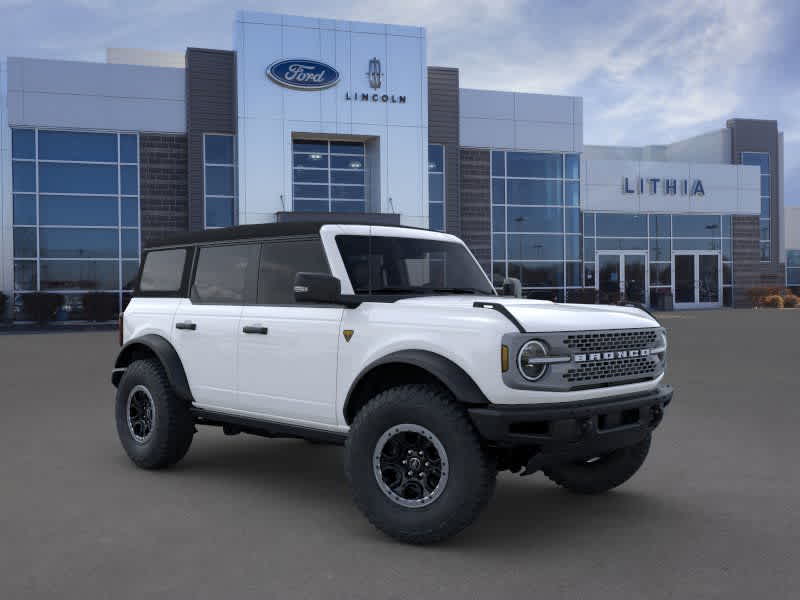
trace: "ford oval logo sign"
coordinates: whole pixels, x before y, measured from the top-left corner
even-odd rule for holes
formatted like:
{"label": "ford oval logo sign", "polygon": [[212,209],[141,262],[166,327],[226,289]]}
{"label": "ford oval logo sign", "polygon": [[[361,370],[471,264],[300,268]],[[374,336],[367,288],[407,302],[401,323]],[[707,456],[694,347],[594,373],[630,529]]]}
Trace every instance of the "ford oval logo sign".
{"label": "ford oval logo sign", "polygon": [[267,76],[277,83],[289,88],[307,90],[317,90],[332,87],[340,80],[340,74],[336,69],[327,64],[318,61],[305,59],[288,59],[276,61],[267,68]]}

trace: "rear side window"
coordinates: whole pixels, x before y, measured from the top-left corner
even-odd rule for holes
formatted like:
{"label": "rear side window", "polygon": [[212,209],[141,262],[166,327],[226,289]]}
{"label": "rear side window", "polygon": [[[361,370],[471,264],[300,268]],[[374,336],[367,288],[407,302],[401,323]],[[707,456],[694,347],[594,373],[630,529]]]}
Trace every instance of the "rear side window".
{"label": "rear side window", "polygon": [[300,272],[331,273],[322,246],[320,239],[315,240],[285,240],[277,242],[268,242],[263,244],[261,254],[258,282],[258,304],[294,304],[294,282],[296,274]]}
{"label": "rear side window", "polygon": [[151,251],[147,253],[142,271],[139,289],[142,292],[155,293],[159,292],[166,293],[175,293],[180,291],[182,282],[187,252],[185,248],[178,249]]}
{"label": "rear side window", "polygon": [[243,244],[206,247],[200,248],[195,273],[194,282],[191,289],[191,300],[196,303],[215,304],[249,304],[253,294],[249,293],[252,269],[257,265],[259,245],[255,244]]}

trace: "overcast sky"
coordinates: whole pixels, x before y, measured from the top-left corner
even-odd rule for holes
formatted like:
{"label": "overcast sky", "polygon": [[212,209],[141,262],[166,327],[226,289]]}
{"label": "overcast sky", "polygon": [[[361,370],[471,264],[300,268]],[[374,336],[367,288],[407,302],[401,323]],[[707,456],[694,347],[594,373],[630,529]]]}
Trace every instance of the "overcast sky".
{"label": "overcast sky", "polygon": [[786,203],[800,204],[800,44],[796,26],[800,17],[800,2],[789,0],[686,0],[612,1],[412,0],[346,2],[337,0],[222,1],[218,0],[75,0],[71,2],[0,0],[0,56],[25,56],[104,61],[105,47],[130,47],[182,51],[186,46],[232,48],[232,23],[236,8],[333,18],[417,25],[427,27],[429,65],[459,67],[462,87],[578,95],[584,98],[584,141],[588,144],[640,145],[665,143],[721,127],[730,116],[777,119],[785,137]]}

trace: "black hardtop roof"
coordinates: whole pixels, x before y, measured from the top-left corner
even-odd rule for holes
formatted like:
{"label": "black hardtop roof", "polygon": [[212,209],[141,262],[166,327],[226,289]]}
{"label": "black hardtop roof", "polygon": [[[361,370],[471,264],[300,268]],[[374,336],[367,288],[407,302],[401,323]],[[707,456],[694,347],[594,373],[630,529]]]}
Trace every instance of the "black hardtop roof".
{"label": "black hardtop roof", "polygon": [[[305,221],[242,225],[201,231],[174,236],[146,248],[145,251],[160,248],[229,241],[318,234],[322,226],[331,224],[344,225],[363,225],[365,224],[344,220],[321,221]],[[384,226],[429,231],[428,229],[397,225],[371,225],[375,226]]]}

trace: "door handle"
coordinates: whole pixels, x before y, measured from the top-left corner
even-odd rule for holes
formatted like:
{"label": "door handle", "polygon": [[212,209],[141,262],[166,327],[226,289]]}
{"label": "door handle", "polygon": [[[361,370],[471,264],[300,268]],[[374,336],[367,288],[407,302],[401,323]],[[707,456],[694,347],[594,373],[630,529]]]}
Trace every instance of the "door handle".
{"label": "door handle", "polygon": [[255,325],[248,326],[244,326],[242,331],[246,334],[257,334],[268,335],[268,329],[269,328]]}
{"label": "door handle", "polygon": [[176,329],[187,330],[196,330],[197,326],[195,323],[186,321],[188,322],[179,322],[175,324]]}

